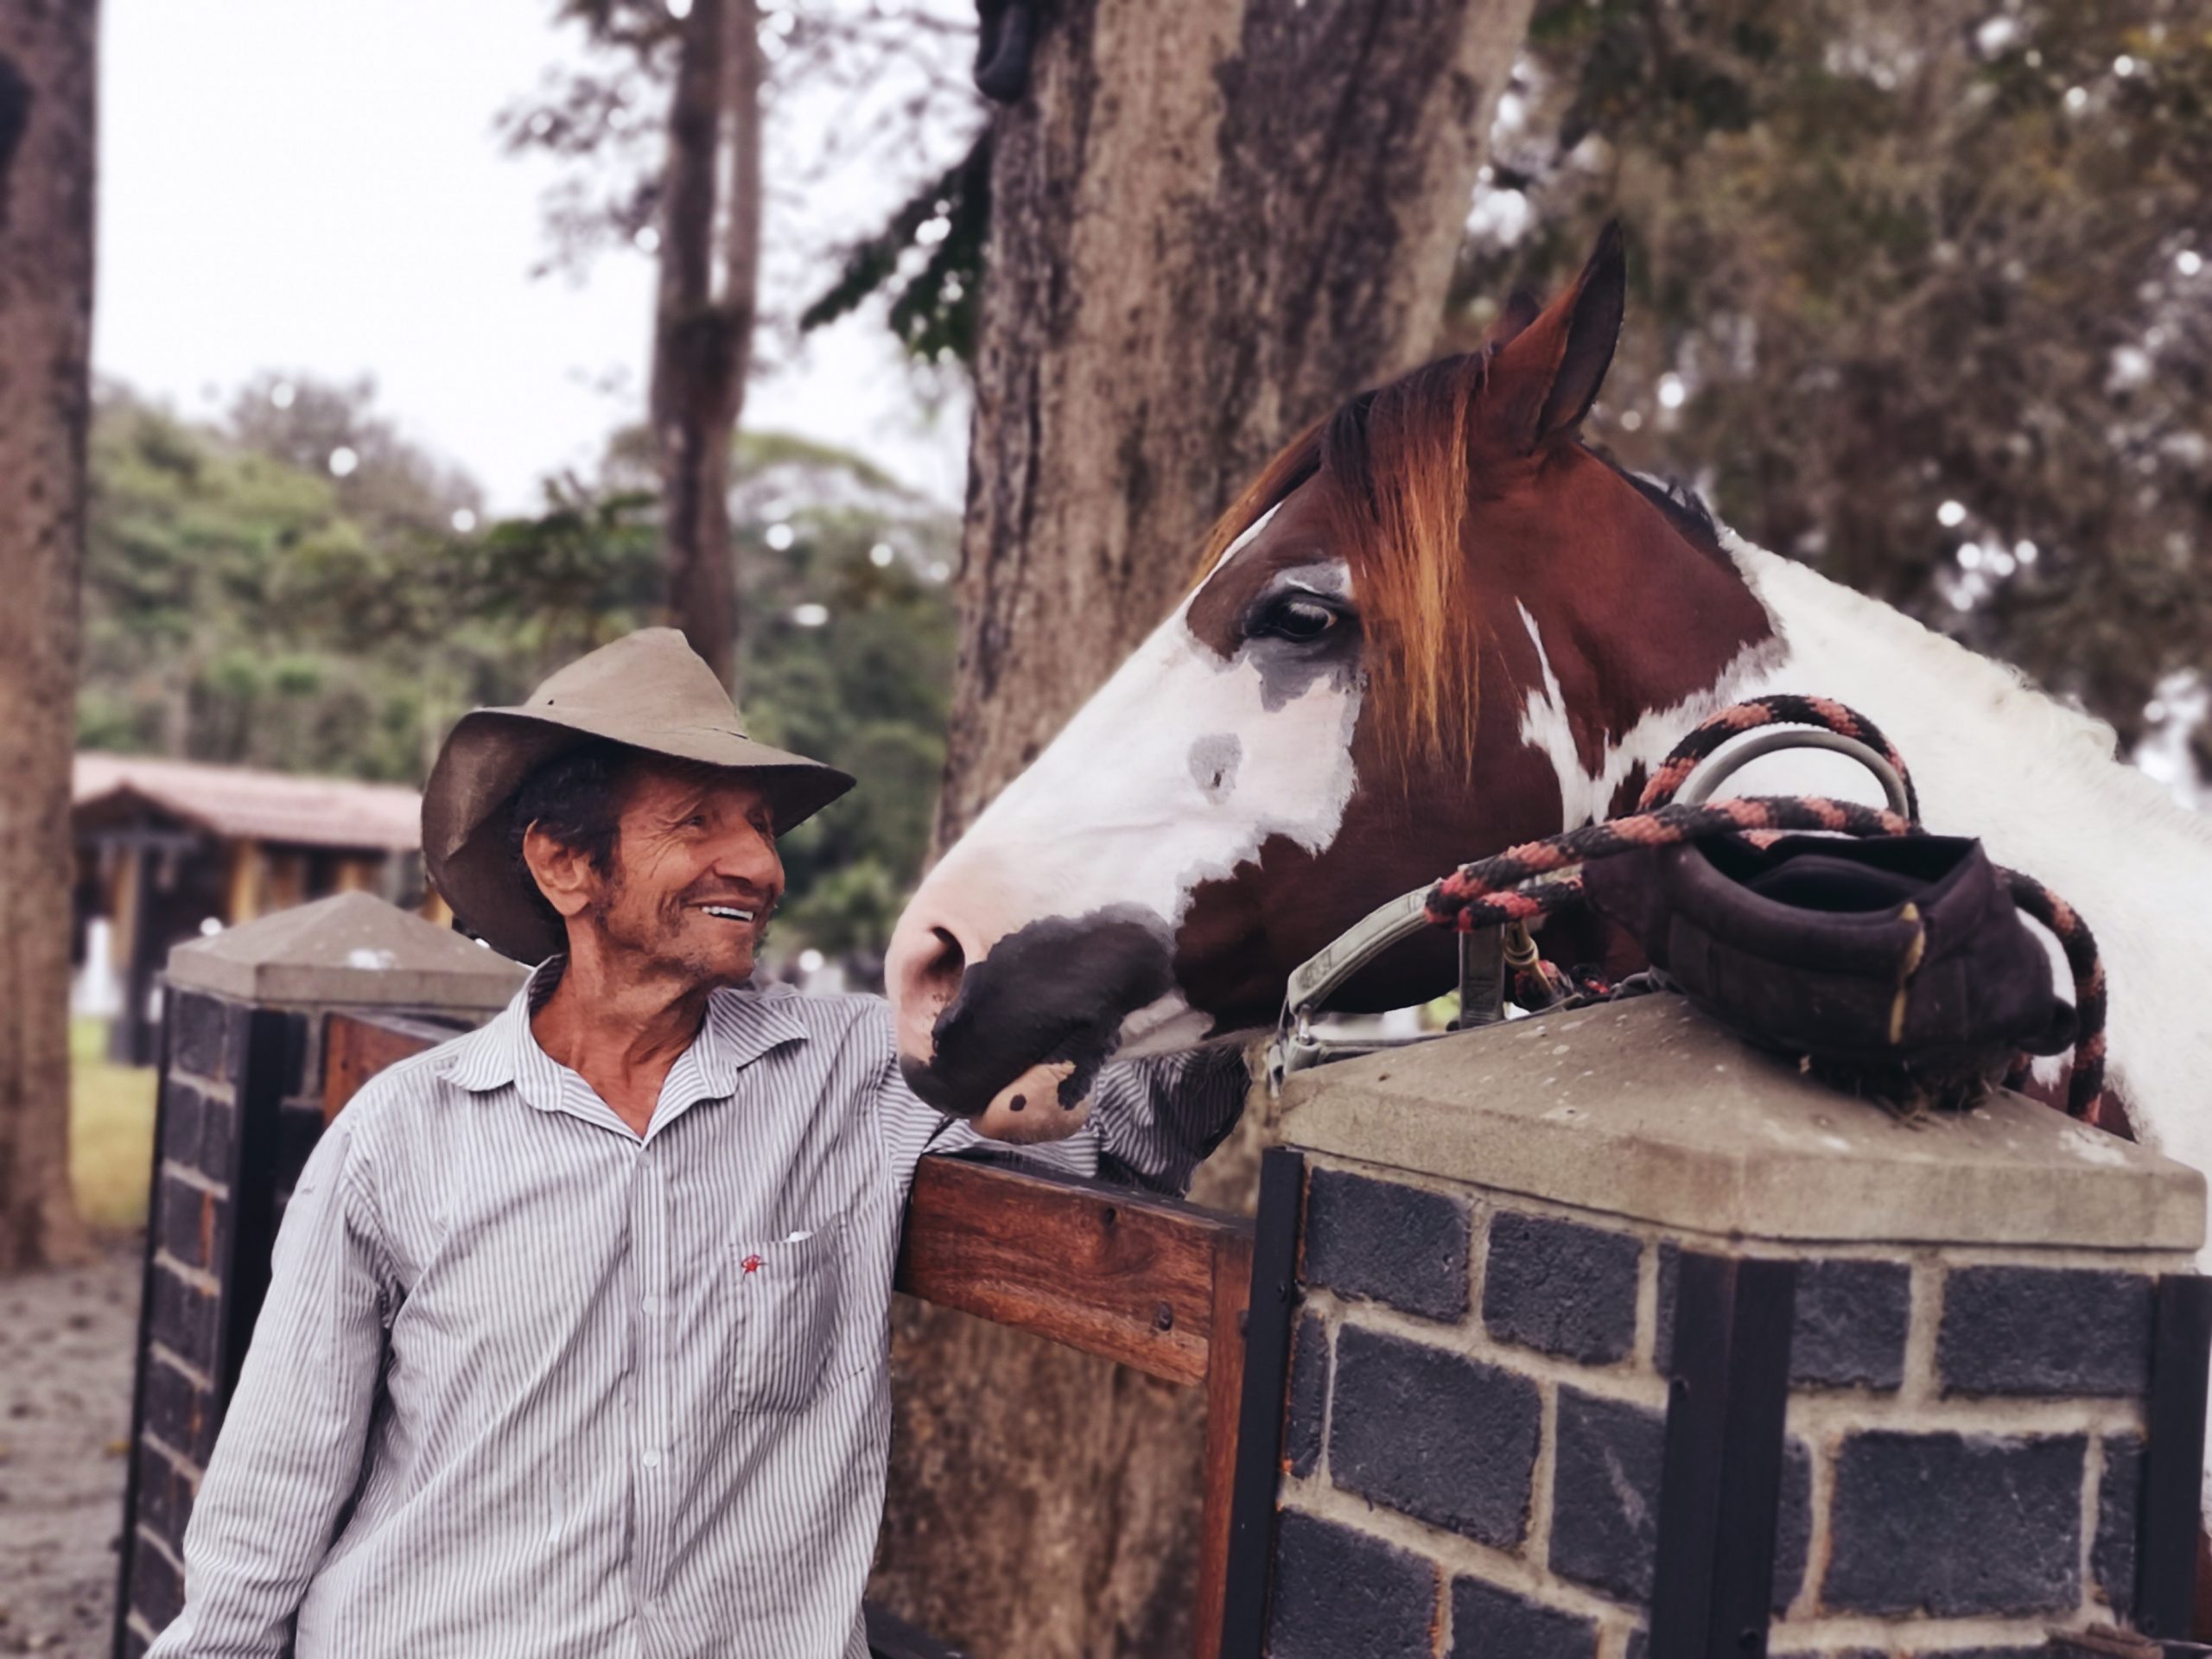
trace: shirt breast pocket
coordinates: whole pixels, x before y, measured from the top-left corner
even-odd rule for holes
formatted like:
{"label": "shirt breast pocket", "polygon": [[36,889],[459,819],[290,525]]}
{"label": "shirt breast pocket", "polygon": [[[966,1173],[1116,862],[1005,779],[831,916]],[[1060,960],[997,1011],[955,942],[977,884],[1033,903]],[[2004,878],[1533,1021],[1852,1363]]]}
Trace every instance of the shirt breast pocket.
{"label": "shirt breast pocket", "polygon": [[777,1242],[733,1244],[727,1272],[734,1314],[729,1370],[729,1403],[734,1413],[785,1414],[803,1409],[840,1377],[840,1356],[853,1345],[842,1340],[847,1321],[842,1254],[842,1226],[835,1225]]}

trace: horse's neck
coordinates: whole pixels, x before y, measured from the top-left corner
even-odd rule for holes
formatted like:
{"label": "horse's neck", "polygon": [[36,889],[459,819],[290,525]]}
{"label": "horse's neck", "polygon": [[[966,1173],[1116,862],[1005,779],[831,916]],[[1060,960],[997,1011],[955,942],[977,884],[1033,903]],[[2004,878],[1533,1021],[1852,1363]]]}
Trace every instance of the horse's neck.
{"label": "horse's neck", "polygon": [[[2212,834],[2202,822],[2176,808],[2158,785],[2117,760],[2113,729],[2031,689],[2015,672],[1926,628],[1893,608],[1842,587],[1808,569],[1731,537],[1729,550],[1774,619],[1785,649],[1744,678],[1736,696],[1787,690],[1837,698],[1872,719],[1903,753],[1919,785],[1930,829],[2006,839],[2024,847],[2069,847],[2121,822],[2139,827],[2143,815],[2203,852],[2212,849]],[[1822,773],[1832,784],[1843,774],[1831,769]]]}
{"label": "horse's neck", "polygon": [[[2040,879],[2078,909],[2099,937],[2112,985],[2111,1033],[2115,1076],[2149,1141],[2202,1170],[2212,1170],[2212,1027],[2196,1005],[2212,969],[2212,821],[2180,809],[2156,782],[2115,760],[2112,729],[2030,689],[2012,671],[1815,573],[1728,537],[1729,549],[1786,641],[1781,659],[1744,677],[1733,695],[1787,690],[1837,698],[1879,724],[1910,766],[1930,830],[1981,837],[1996,860]],[[1869,800],[1872,784],[1827,760],[1762,761],[1742,775],[1744,792],[1847,791]]]}

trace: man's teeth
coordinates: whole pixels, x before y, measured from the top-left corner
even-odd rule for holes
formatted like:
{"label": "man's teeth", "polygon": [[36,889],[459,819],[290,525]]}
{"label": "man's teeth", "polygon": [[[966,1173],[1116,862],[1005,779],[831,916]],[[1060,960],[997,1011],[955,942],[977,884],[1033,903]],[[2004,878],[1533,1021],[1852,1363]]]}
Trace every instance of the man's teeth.
{"label": "man's teeth", "polygon": [[726,918],[748,922],[755,918],[753,911],[728,906],[710,905],[703,907],[709,914]]}

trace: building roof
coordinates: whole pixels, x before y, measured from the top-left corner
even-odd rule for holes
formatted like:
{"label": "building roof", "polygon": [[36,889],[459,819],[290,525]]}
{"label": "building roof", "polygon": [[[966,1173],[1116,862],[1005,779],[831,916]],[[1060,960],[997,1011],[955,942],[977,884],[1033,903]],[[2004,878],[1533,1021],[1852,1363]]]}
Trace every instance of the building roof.
{"label": "building roof", "polygon": [[120,797],[133,797],[219,836],[298,846],[404,853],[419,848],[421,800],[416,791],[402,786],[159,759],[79,752],[75,758],[72,808],[77,810]]}

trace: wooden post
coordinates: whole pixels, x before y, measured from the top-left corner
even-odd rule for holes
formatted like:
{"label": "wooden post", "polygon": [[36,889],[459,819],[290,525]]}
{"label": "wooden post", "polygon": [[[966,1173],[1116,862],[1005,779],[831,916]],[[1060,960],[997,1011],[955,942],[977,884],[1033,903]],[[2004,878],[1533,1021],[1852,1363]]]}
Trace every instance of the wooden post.
{"label": "wooden post", "polygon": [[128,976],[135,944],[143,851],[137,848],[109,844],[103,848],[106,869],[106,905],[111,930],[108,944],[111,964],[119,980]]}
{"label": "wooden post", "polygon": [[120,904],[113,919],[114,955],[121,988],[121,1006],[109,1032],[109,1057],[120,1065],[137,1066],[149,1064],[147,1004],[153,970],[147,943],[146,906],[149,847],[133,841],[117,849],[121,874],[116,887]]}
{"label": "wooden post", "polygon": [[251,837],[240,837],[231,842],[225,925],[233,928],[255,919],[260,912],[263,858],[259,842]]}
{"label": "wooden post", "polygon": [[[1245,1242],[1242,1341],[1237,1344],[1236,1396],[1225,1402],[1209,1396],[1206,1490],[1198,1613],[1198,1659],[1261,1659],[1265,1627],[1292,1338],[1299,1297],[1297,1268],[1305,1198],[1306,1160],[1294,1149],[1272,1147],[1262,1154],[1259,1203],[1253,1236]],[[1217,1438],[1227,1443],[1226,1463],[1217,1465],[1214,1454]]]}

